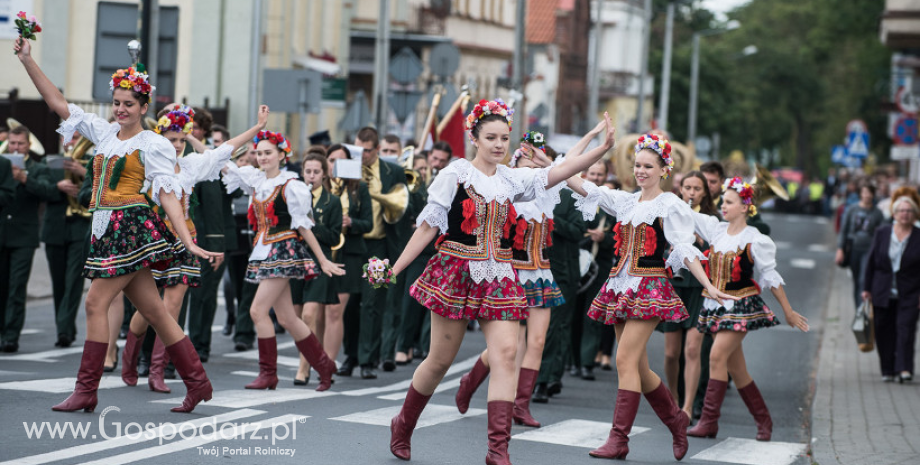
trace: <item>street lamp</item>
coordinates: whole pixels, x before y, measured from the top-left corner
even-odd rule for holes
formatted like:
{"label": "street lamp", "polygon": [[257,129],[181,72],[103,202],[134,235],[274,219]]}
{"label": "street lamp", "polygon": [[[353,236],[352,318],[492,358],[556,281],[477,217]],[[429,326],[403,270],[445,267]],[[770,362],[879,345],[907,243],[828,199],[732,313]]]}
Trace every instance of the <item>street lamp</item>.
{"label": "street lamp", "polygon": [[[714,35],[737,29],[741,27],[740,21],[732,20],[726,23],[724,28],[703,30],[693,34],[692,41],[692,56],[691,73],[690,96],[690,105],[688,123],[688,137],[687,142],[693,143],[696,137],[697,123],[698,88],[699,72],[699,53],[700,37]],[[756,46],[754,48],[756,54]]]}

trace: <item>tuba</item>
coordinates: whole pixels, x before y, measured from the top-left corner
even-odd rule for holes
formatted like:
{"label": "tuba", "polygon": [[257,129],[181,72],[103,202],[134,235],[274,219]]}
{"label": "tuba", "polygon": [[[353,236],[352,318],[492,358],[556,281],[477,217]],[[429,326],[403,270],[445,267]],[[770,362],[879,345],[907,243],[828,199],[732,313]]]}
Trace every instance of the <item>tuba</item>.
{"label": "tuba", "polygon": [[[46,151],[43,145],[34,133],[30,131],[29,138],[30,145],[29,150],[41,156],[45,155]],[[9,129],[14,129],[22,125],[20,122],[13,118],[7,118],[6,122]],[[0,154],[6,153],[8,145],[8,141],[0,142]],[[29,153],[25,153],[25,157],[28,158]]]}
{"label": "tuba", "polygon": [[758,206],[771,198],[776,197],[788,201],[789,196],[786,190],[772,174],[769,170],[759,164],[755,164],[755,176],[751,183],[758,191],[757,200]]}
{"label": "tuba", "polygon": [[407,185],[403,184],[396,184],[388,193],[369,193],[372,200],[378,201],[383,209],[383,218],[386,223],[391,224],[397,223],[403,216],[408,208],[409,196],[409,189]]}
{"label": "tuba", "polygon": [[[92,150],[94,145],[87,137],[82,137],[76,145],[69,151],[64,154],[65,158],[70,158],[91,170],[92,168],[88,166],[92,158]],[[84,207],[74,197],[68,196],[68,205],[66,211],[66,216],[70,217],[79,215],[85,218],[89,218],[93,215]],[[79,186],[84,182],[84,178],[76,176],[72,171],[64,169],[64,178]],[[91,177],[93,173],[88,173]]]}
{"label": "tuba", "polygon": [[417,170],[413,169],[415,150],[415,146],[407,146],[402,151],[401,158],[406,177],[407,186],[410,193],[416,193],[420,187],[422,182],[423,182],[420,174]]}

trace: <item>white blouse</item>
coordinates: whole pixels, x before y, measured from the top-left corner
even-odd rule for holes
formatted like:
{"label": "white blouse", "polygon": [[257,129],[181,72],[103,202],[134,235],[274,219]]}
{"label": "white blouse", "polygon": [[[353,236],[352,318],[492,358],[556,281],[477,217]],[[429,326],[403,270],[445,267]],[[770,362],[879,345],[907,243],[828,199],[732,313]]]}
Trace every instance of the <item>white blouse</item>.
{"label": "white blouse", "polygon": [[[576,199],[575,206],[581,211],[586,221],[594,218],[599,207],[611,215],[616,217],[618,222],[627,223],[637,226],[641,224],[651,225],[657,218],[662,218],[665,238],[673,249],[665,262],[665,267],[670,267],[675,274],[682,268],[687,269],[685,261],[705,260],[703,253],[695,247],[694,224],[691,208],[674,194],[666,192],[649,201],[639,202],[641,192],[629,193],[604,187],[599,187],[587,181],[582,186],[588,195],[584,197],[576,193],[572,196]],[[618,274],[608,278],[606,288],[616,293],[621,293],[631,290],[636,293],[644,277],[629,275],[628,264],[631,260],[631,256],[620,258],[628,263],[622,267]]]}
{"label": "white blouse", "polygon": [[[181,170],[176,174],[182,193],[191,195],[198,183],[220,179],[220,171],[232,157],[235,148],[226,143],[214,149],[207,150],[203,153],[190,153],[177,159],[177,163]],[[147,192],[151,184],[145,181],[142,192]]]}
{"label": "white blouse", "polygon": [[[299,180],[296,173],[282,169],[278,175],[268,179],[262,170],[249,166],[239,167],[233,162],[227,162],[225,166],[229,169],[222,178],[228,193],[232,193],[238,189],[242,189],[251,193],[250,204],[253,197],[260,202],[268,199],[277,186],[283,185],[289,180],[294,180],[287,184],[284,190],[285,201],[292,219],[290,228],[295,231],[301,227],[309,230],[314,226],[312,206],[312,187]],[[250,256],[250,260],[266,260],[271,249],[270,245],[264,244],[261,235]]]}
{"label": "white blouse", "polygon": [[[95,144],[94,153],[103,153],[106,158],[125,156],[140,149],[140,159],[145,168],[145,182],[151,186],[150,197],[156,204],[160,204],[159,196],[162,191],[175,193],[181,196],[181,189],[179,180],[175,173],[175,167],[177,160],[174,147],[166,138],[152,131],[145,130],[126,140],[121,140],[117,136],[121,128],[118,123],[111,123],[95,114],[85,113],[83,109],[73,104],[68,104],[69,117],[63,121],[57,131],[67,141],[73,137],[74,132],[78,132]],[[97,209],[93,214],[92,234],[97,239],[101,238],[107,229],[113,211]]]}
{"label": "white blouse", "polygon": [[[762,289],[777,288],[785,284],[783,279],[776,270],[776,247],[773,241],[767,236],[762,234],[754,227],[748,226],[739,233],[734,235],[728,233],[728,222],[721,221],[713,216],[694,212],[693,217],[697,233],[710,244],[710,248],[716,252],[737,252],[750,244],[756,277]],[[703,307],[712,311],[724,306],[728,310],[733,308],[734,300],[723,300],[723,304],[719,304],[715,299],[705,298]]]}
{"label": "white blouse", "polygon": [[[428,203],[417,218],[417,225],[421,226],[423,222],[440,230],[442,234],[448,231],[448,214],[460,184],[467,188],[471,186],[488,202],[494,200],[500,203],[509,200],[514,203],[535,200],[548,195],[546,189],[548,173],[551,168],[532,169],[528,168],[510,168],[504,165],[497,165],[495,175],[488,176],[477,169],[468,160],[462,159],[452,163],[439,173],[428,189]],[[485,260],[470,260],[470,277],[479,284],[484,280],[517,279],[510,262],[499,262],[490,257]]]}

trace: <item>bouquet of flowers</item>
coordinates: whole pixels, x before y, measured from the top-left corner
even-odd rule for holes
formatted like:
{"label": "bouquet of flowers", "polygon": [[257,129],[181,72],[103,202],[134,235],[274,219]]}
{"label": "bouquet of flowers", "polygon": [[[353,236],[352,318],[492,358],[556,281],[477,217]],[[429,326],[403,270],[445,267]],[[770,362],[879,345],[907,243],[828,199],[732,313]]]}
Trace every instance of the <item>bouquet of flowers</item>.
{"label": "bouquet of flowers", "polygon": [[23,39],[35,40],[37,37],[35,34],[42,31],[41,25],[34,16],[28,17],[28,19],[24,11],[19,11],[15,19],[15,23],[17,31]]}
{"label": "bouquet of flowers", "polygon": [[379,260],[376,256],[370,258],[367,264],[363,265],[364,273],[362,277],[368,280],[368,282],[375,290],[396,283],[396,277],[390,264],[388,259]]}
{"label": "bouquet of flowers", "polygon": [[521,142],[529,143],[535,147],[545,151],[545,135],[537,131],[526,131],[522,136]]}

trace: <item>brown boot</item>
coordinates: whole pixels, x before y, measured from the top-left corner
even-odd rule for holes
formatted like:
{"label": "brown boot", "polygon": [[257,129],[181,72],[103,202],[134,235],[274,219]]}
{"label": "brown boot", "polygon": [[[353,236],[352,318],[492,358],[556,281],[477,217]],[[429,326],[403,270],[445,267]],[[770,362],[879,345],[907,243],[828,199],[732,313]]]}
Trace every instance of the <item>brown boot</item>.
{"label": "brown boot", "polygon": [[328,356],[313,332],[308,337],[296,342],[297,347],[311,366],[319,375],[319,384],[315,391],[324,391],[330,389],[332,382],[332,376],[336,369],[335,364]]}
{"label": "brown boot", "polygon": [[519,376],[518,385],[513,412],[513,419],[516,424],[539,428],[541,424],[533,418],[529,410],[530,400],[534,385],[539,372],[533,369],[521,368]]}
{"label": "brown boot", "polygon": [[619,388],[617,396],[612,427],[605,445],[588,453],[590,455],[598,458],[625,459],[629,451],[628,444],[628,436],[633,425],[638,408],[641,396],[639,392],[625,390]]}
{"label": "brown boot", "polygon": [[93,412],[97,404],[97,390],[103,371],[105,357],[108,347],[107,343],[86,340],[74,390],[72,394],[63,402],[52,407],[56,411],[74,411],[82,409],[86,412]]}
{"label": "brown boot", "polygon": [[190,340],[187,336],[178,342],[167,347],[166,350],[187,389],[187,393],[182,405],[171,409],[174,412],[188,413],[193,411],[196,405],[202,401],[209,401],[212,397],[213,389],[196,351]]}
{"label": "brown boot", "polygon": [[138,372],[137,367],[139,354],[141,350],[146,333],[137,336],[130,331],[127,332],[126,343],[122,355],[122,378],[125,384],[129,386],[136,386],[138,379]]}
{"label": "brown boot", "polygon": [[277,371],[277,346],[276,337],[258,338],[259,364],[259,375],[254,381],[244,386],[247,389],[274,390],[278,384]]}
{"label": "brown boot", "polygon": [[410,385],[405,401],[398,415],[391,420],[391,438],[390,449],[392,454],[398,458],[404,460],[409,460],[411,456],[411,437],[417,423],[417,421],[431,397],[422,395],[415,390],[414,386]]}
{"label": "brown boot", "polygon": [[463,375],[460,381],[460,385],[455,398],[458,409],[461,414],[465,414],[468,410],[471,397],[489,374],[490,370],[482,361],[481,357],[479,357],[470,372]]}
{"label": "brown boot", "polygon": [[759,441],[770,441],[772,436],[772,419],[762,396],[754,381],[743,388],[738,388],[738,392],[754,418],[757,425],[757,434],[756,439]]}
{"label": "brown boot", "polygon": [[657,415],[672,433],[673,441],[673,452],[676,460],[681,460],[686,454],[688,450],[687,431],[690,422],[689,418],[684,411],[680,409],[671,395],[670,391],[666,388],[662,382],[652,391],[644,394],[647,400]]}
{"label": "brown boot", "polygon": [[514,403],[509,401],[492,401],[488,403],[488,452],[485,461],[486,465],[511,465],[510,459],[508,455],[508,448],[511,432]]}
{"label": "brown boot", "polygon": [[148,386],[150,390],[163,393],[171,393],[171,389],[166,384],[164,380],[164,371],[169,361],[166,354],[165,345],[159,337],[156,337],[154,346],[151,355],[151,360],[149,368],[148,381]]}
{"label": "brown boot", "polygon": [[727,381],[721,381],[710,378],[707,389],[704,401],[704,405],[701,418],[695,426],[687,431],[687,435],[695,437],[704,437],[715,438],[718,431],[718,420],[720,416],[720,409],[723,402],[726,391],[728,385]]}

